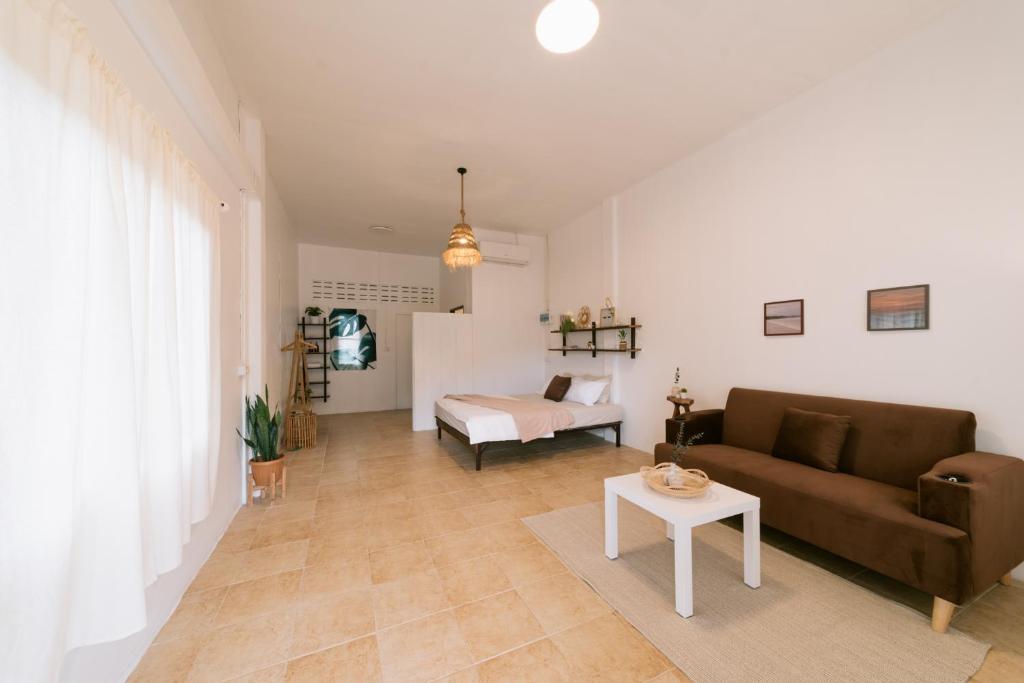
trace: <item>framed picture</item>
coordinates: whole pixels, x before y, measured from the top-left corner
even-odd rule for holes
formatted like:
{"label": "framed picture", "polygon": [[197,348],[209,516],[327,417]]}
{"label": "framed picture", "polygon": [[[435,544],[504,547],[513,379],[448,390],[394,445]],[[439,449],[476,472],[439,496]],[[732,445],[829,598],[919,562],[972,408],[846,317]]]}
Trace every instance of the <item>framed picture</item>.
{"label": "framed picture", "polygon": [[804,299],[781,301],[764,303],[764,336],[779,336],[804,335]]}
{"label": "framed picture", "polygon": [[458,314],[460,315],[465,313],[464,305],[461,305],[451,308],[449,312],[452,314]]}
{"label": "framed picture", "polygon": [[376,310],[333,308],[330,313],[328,322],[327,343],[331,365],[334,370],[354,371],[375,369],[376,355],[376,337],[372,328],[376,323]]}
{"label": "framed picture", "polygon": [[867,331],[921,330],[929,329],[929,284],[869,290],[867,294]]}

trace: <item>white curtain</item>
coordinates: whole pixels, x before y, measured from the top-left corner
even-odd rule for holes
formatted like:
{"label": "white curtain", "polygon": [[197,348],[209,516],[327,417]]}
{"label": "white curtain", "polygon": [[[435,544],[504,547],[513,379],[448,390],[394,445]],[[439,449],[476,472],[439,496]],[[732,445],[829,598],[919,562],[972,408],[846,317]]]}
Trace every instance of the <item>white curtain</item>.
{"label": "white curtain", "polygon": [[137,104],[102,59],[64,5],[49,0],[0,0],[0,425],[0,680],[55,681],[65,652],[76,647],[122,638],[145,626],[145,588],[160,574],[178,566],[193,523],[207,516],[215,487],[219,446],[218,202],[163,128]]}

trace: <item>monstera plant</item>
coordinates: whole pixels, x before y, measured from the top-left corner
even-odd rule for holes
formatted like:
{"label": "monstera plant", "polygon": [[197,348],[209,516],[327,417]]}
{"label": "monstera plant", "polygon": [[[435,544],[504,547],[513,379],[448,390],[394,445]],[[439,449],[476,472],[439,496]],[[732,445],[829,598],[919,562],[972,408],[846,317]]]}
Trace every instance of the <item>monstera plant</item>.
{"label": "monstera plant", "polygon": [[334,370],[358,370],[373,369],[373,363],[377,360],[375,334],[369,324],[366,316],[353,309],[333,309],[330,314],[328,328],[331,344],[330,359]]}

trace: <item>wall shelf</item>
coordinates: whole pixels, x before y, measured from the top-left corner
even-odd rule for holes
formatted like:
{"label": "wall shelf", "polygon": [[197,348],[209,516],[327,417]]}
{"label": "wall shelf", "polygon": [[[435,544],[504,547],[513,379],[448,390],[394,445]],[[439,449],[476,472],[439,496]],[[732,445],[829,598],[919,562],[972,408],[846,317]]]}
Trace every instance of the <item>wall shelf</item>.
{"label": "wall shelf", "polygon": [[[587,332],[607,330],[632,329],[638,329],[643,326],[639,324],[632,325],[628,324],[621,325],[597,326],[595,322],[591,327],[579,328],[574,329],[568,332],[568,334],[579,332]],[[551,330],[551,334],[564,334],[559,330]]]}
{"label": "wall shelf", "polygon": [[[323,371],[322,381],[309,381],[307,385],[321,385],[323,389],[323,394],[310,394],[310,400],[322,400],[326,403],[330,397],[326,390],[330,382],[327,378],[327,372],[330,368],[328,361],[329,353],[326,348],[328,322],[309,322],[304,316],[298,321],[298,326],[305,340],[311,342],[316,342],[317,351],[307,350],[306,355],[320,356],[322,360],[320,367],[307,367],[307,372]],[[307,327],[323,329],[323,336],[307,337],[306,332]]]}
{"label": "wall shelf", "polygon": [[548,351],[553,351],[562,352],[564,354],[568,352],[585,352],[608,353],[623,353],[627,352],[632,353],[638,352],[642,350],[641,348],[627,348],[623,349],[617,348],[596,348],[560,347],[558,348],[549,348]]}
{"label": "wall shelf", "polygon": [[[561,352],[564,357],[569,352],[590,352],[594,358],[599,353],[630,353],[630,358],[636,358],[635,354],[642,349],[636,347],[636,330],[643,326],[636,323],[636,317],[632,317],[629,324],[598,326],[594,321],[589,328],[580,328],[564,332],[560,330],[552,330],[551,334],[560,334],[562,338],[562,346],[555,348],[548,348],[549,351]],[[616,348],[597,348],[597,332],[608,330],[626,330],[629,329],[629,347],[624,349]],[[589,332],[591,336],[591,342],[592,348],[572,348],[568,346],[567,335],[578,332]]]}

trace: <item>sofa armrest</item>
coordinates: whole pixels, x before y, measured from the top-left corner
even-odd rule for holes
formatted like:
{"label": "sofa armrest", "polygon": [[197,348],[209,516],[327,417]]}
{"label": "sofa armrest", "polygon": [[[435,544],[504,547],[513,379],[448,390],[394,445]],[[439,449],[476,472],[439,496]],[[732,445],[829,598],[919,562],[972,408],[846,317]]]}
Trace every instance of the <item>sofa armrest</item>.
{"label": "sofa armrest", "polygon": [[[935,464],[932,470],[918,478],[918,513],[922,517],[960,529],[970,536],[972,551],[972,573],[975,591],[983,589],[1024,561],[1024,461],[1014,457],[982,452],[971,452],[944,459]],[[957,484],[941,477],[955,475],[960,480]]]}
{"label": "sofa armrest", "polygon": [[721,442],[724,409],[709,409],[685,413],[677,418],[670,418],[666,420],[666,442],[671,445],[675,443],[680,423],[686,422],[686,433],[689,437],[703,432],[703,436],[694,444],[713,444]]}

